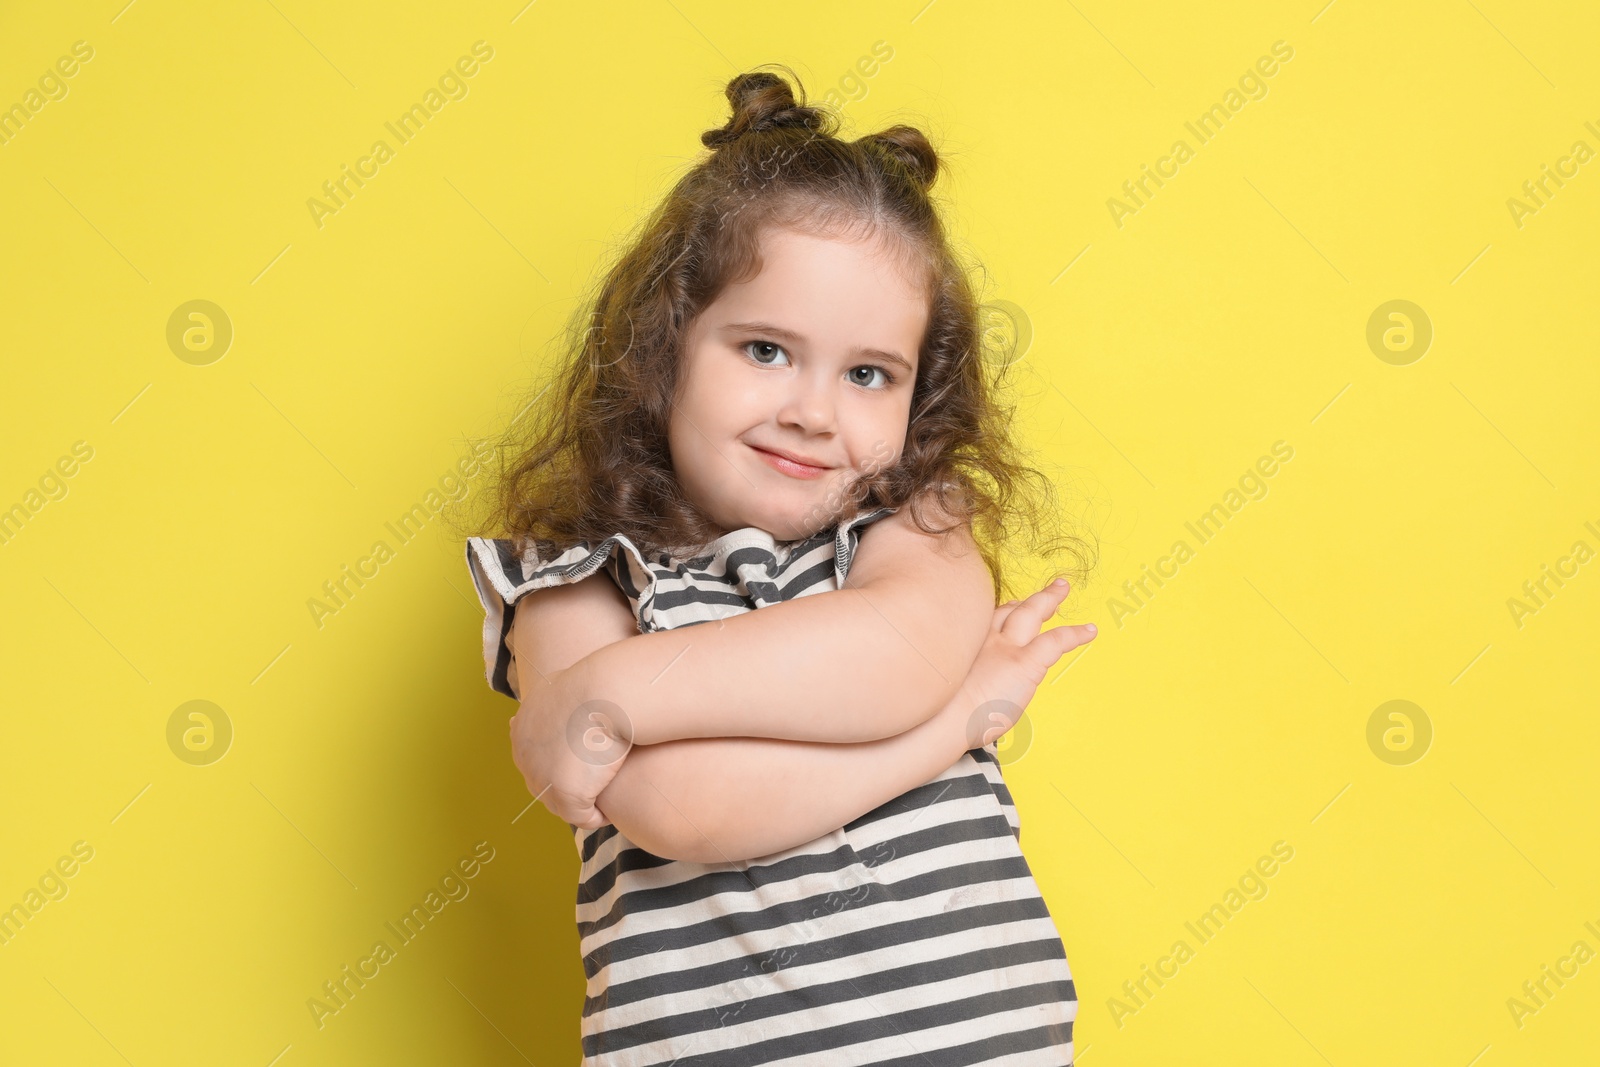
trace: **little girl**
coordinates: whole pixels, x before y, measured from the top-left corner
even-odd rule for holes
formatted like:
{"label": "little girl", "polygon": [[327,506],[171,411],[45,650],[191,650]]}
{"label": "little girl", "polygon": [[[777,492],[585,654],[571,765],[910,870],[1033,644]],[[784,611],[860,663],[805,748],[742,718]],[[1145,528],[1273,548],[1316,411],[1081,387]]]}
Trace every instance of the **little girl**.
{"label": "little girl", "polygon": [[928,196],[939,160],[921,132],[903,125],[849,142],[834,137],[832,116],[798,102],[786,80],[757,70],[729,82],[730,122],[701,136],[711,153],[675,186],[589,302],[553,400],[533,414],[498,487],[503,538],[468,538],[467,560],[485,612],[484,649],[490,687],[520,701],[510,726],[516,760],[535,796],[573,828],[581,865],[576,911],[587,984],[581,1029],[585,1065],[1071,1064],[1077,998],[1059,935],[1019,847],[1020,823],[1001,774],[995,741],[1014,725],[1053,662],[1094,636],[1093,626],[1043,627],[1067,594],[1063,581],[1004,605],[996,545],[1030,499],[982,356],[977,304]]}

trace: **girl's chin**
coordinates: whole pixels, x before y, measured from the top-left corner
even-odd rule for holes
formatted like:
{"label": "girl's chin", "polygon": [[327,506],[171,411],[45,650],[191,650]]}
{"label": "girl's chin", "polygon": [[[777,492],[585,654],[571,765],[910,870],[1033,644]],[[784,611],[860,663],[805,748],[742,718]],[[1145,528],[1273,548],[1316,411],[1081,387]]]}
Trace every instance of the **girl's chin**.
{"label": "girl's chin", "polygon": [[785,532],[774,534],[784,540],[798,540],[810,537],[832,524],[838,517],[833,510],[826,509],[819,505],[799,514],[786,517]]}
{"label": "girl's chin", "polygon": [[739,523],[740,528],[754,527],[769,533],[775,540],[802,540],[811,536],[828,523],[819,510],[816,514],[804,512],[766,512],[759,515],[753,515],[746,521]]}
{"label": "girl's chin", "polygon": [[840,503],[834,493],[798,492],[791,494],[769,494],[749,501],[717,520],[718,525],[729,531],[753,527],[765,531],[778,540],[800,540],[808,538],[830,525],[841,517]]}

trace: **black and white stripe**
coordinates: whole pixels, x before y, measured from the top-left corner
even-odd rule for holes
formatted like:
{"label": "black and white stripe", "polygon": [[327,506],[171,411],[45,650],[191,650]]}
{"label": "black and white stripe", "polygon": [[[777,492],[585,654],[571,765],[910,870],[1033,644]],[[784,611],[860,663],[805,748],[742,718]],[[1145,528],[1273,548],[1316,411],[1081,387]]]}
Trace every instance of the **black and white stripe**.
{"label": "black and white stripe", "polygon": [[[701,864],[662,859],[635,846],[613,826],[574,832],[581,863],[576,914],[588,990],[581,1024],[585,1067],[699,1067],[765,1064],[802,1067],[868,1064],[1062,1066],[1071,1064],[1077,999],[1061,940],[1020,848],[1020,823],[992,745],[969,751],[939,776],[813,842],[745,863]],[[603,567],[628,597],[642,633],[691,625],[842,587],[864,525],[895,510],[880,507],[803,541],[782,542],[755,528],[733,531],[690,558],[645,557],[625,535],[576,545],[549,558],[518,560],[511,541],[470,538],[466,557],[486,615],[483,634],[487,681],[499,693],[516,697],[515,668],[507,641],[516,600],[535,589],[578,581]]]}

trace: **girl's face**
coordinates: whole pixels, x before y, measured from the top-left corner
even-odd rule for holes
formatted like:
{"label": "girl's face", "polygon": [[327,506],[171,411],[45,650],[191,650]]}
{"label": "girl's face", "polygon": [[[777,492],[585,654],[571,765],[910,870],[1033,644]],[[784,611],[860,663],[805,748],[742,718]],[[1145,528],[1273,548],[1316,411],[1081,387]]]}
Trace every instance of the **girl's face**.
{"label": "girl's face", "polygon": [[[806,538],[840,517],[851,501],[844,488],[860,477],[894,465],[904,446],[920,349],[929,316],[928,297],[874,241],[819,237],[773,226],[761,234],[762,269],[753,280],[728,286],[690,325],[668,437],[673,467],[686,494],[724,533],[753,525],[784,541]],[[804,465],[788,464],[773,453],[786,453]]]}

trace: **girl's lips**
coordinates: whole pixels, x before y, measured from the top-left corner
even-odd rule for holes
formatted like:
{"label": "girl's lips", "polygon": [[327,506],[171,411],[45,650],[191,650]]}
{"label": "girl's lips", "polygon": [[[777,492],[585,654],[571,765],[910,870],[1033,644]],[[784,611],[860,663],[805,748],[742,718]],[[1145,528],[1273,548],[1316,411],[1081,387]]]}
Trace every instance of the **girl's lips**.
{"label": "girl's lips", "polygon": [[825,473],[829,468],[801,464],[787,458],[754,446],[749,446],[764,460],[778,471],[792,477],[810,479],[818,477]]}

